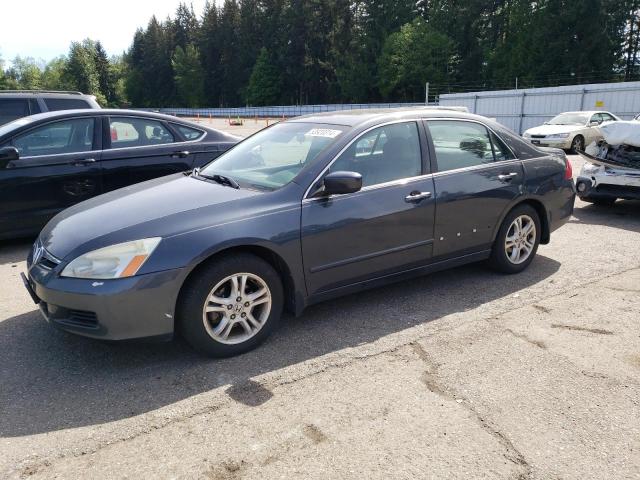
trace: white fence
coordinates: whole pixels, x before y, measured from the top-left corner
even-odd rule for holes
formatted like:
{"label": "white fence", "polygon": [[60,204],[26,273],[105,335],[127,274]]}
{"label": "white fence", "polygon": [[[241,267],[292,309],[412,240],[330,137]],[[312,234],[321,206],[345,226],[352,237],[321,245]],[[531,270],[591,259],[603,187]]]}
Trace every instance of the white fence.
{"label": "white fence", "polygon": [[502,124],[519,133],[527,129],[541,124],[561,112],[584,110],[606,110],[628,120],[640,112],[640,82],[617,83],[580,85],[514,90],[493,91],[440,95],[440,106],[466,106],[470,112],[493,118]]}

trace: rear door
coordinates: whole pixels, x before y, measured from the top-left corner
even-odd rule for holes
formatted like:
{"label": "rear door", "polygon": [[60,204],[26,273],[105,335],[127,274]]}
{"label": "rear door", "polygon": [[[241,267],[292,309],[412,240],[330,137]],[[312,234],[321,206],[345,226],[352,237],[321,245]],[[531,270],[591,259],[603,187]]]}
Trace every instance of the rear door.
{"label": "rear door", "polygon": [[0,170],[0,232],[17,232],[30,233],[38,231],[54,215],[65,208],[101,193],[99,121],[92,117],[82,117],[70,119],[60,120],[41,125],[14,137],[5,145],[14,145],[20,153],[19,160],[12,162],[4,169]]}
{"label": "rear door", "polygon": [[154,178],[190,169],[193,164],[195,156],[193,150],[186,144],[180,134],[166,123],[157,119],[143,117],[125,116],[111,116],[106,118],[104,136],[106,147],[103,153],[103,174],[104,190],[108,191]]}
{"label": "rear door", "polygon": [[436,199],[434,257],[446,258],[480,251],[491,247],[494,232],[507,209],[521,193],[524,177],[522,164],[498,136],[479,122],[457,120],[430,120],[426,122],[434,159],[434,184]]}

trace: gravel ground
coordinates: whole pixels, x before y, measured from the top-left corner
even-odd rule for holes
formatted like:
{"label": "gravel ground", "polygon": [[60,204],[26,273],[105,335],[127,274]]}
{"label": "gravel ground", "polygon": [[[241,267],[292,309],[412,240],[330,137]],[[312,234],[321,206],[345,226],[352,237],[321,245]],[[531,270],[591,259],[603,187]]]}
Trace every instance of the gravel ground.
{"label": "gravel ground", "polygon": [[[504,277],[475,264],[328,302],[308,309],[300,319],[287,318],[280,330],[260,349],[236,358],[215,361],[197,356],[182,341],[160,344],[96,342],[54,330],[41,319],[19,280],[30,241],[0,243],[0,478],[198,478],[211,479],[270,478],[355,479],[422,478],[615,479],[640,478],[640,220],[640,202],[619,202],[610,209],[578,202],[572,221],[553,234],[551,244],[540,248],[537,259],[524,274]],[[573,157],[575,172],[581,162]]]}

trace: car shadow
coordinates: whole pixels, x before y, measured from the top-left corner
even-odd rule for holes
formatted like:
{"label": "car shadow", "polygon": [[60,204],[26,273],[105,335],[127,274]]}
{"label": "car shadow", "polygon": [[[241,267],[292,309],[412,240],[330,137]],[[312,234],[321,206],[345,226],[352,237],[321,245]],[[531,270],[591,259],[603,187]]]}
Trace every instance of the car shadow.
{"label": "car shadow", "polygon": [[636,200],[618,200],[614,205],[606,206],[584,203],[580,206],[574,209],[573,217],[568,223],[581,223],[595,225],[600,225],[636,232],[640,232],[640,201]]}
{"label": "car shadow", "polygon": [[465,266],[334,300],[311,307],[299,318],[285,317],[281,328],[262,347],[241,356],[225,359],[207,359],[195,353],[180,339],[168,343],[156,344],[138,342],[106,343],[72,335],[55,329],[43,321],[37,310],[0,321],[0,437],[14,437],[111,422],[142,414],[210,390],[223,387],[231,399],[249,406],[257,406],[269,400],[273,394],[251,378],[333,352],[371,342],[389,334],[439,319],[449,314],[466,311],[542,281],[556,272],[561,264],[539,254],[527,271],[517,275],[496,274],[480,264]]}
{"label": "car shadow", "polygon": [[31,238],[24,238],[12,240],[0,240],[0,265],[9,264],[14,264],[18,262],[25,261],[31,247],[36,237]]}

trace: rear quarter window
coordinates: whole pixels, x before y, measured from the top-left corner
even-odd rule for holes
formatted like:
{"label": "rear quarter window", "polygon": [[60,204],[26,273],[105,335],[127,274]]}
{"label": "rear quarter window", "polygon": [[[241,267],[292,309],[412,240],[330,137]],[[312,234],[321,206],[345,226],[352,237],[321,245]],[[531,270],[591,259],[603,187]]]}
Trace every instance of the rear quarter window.
{"label": "rear quarter window", "polygon": [[49,111],[54,111],[74,109],[82,109],[91,108],[88,102],[81,99],[67,99],[45,98],[44,101]]}
{"label": "rear quarter window", "polygon": [[23,117],[30,115],[29,102],[27,99],[0,99],[0,125],[4,124]]}

